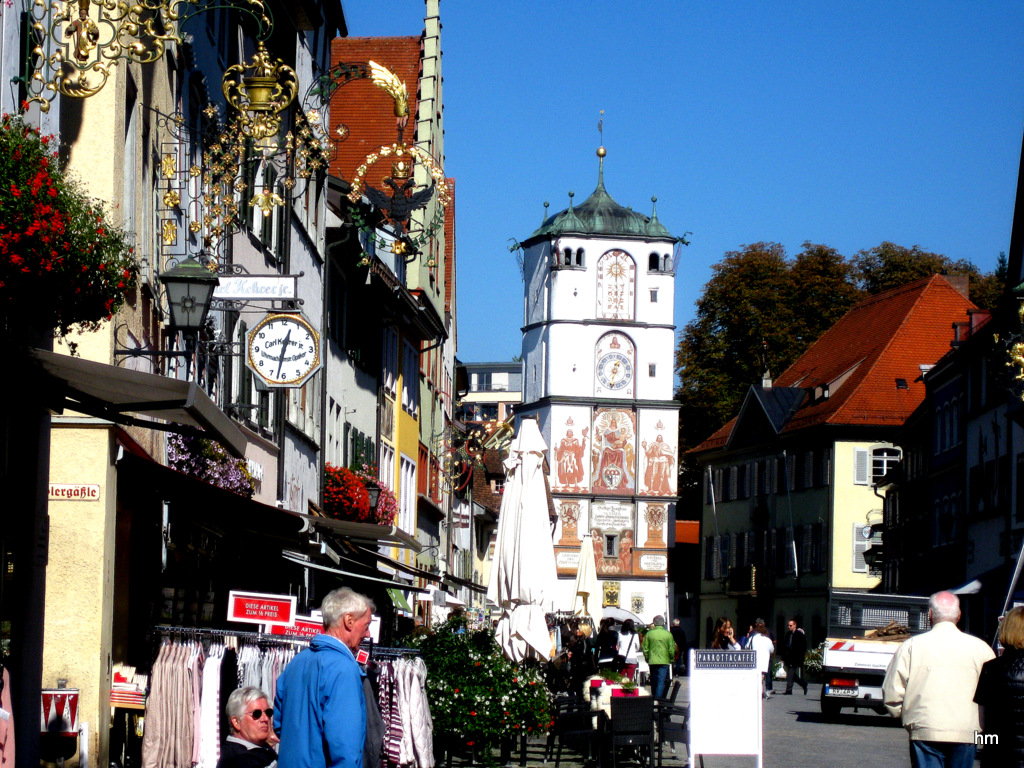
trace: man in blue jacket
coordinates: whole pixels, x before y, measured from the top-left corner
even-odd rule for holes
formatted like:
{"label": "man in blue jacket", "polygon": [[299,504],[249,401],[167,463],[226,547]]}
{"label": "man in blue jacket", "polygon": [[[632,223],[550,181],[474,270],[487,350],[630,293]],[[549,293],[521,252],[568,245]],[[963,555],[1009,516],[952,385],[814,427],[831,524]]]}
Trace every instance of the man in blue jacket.
{"label": "man in blue jacket", "polygon": [[313,638],[308,649],[301,652],[284,670],[277,682],[274,711],[274,728],[281,738],[277,768],[362,768],[367,724],[362,671],[354,656],[370,625],[374,604],[364,596],[344,586],[329,593],[324,599],[321,609],[325,632]]}

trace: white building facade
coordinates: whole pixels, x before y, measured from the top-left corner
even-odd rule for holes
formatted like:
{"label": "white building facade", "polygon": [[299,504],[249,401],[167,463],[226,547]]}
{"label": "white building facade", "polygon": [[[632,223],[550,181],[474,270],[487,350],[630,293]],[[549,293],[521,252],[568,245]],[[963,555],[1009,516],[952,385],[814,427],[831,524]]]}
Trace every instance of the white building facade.
{"label": "white building facade", "polygon": [[522,244],[525,254],[525,317],[523,343],[523,404],[516,409],[517,417],[535,417],[549,448],[549,481],[557,517],[554,535],[560,590],[555,610],[571,610],[582,539],[592,535],[596,569],[602,589],[602,606],[623,608],[649,623],[658,614],[667,616],[667,540],[675,512],[678,451],[678,411],[673,392],[675,326],[673,316],[676,240],[658,220],[655,211],[650,218],[618,205],[604,189],[602,165],[597,188],[586,201],[550,217]]}

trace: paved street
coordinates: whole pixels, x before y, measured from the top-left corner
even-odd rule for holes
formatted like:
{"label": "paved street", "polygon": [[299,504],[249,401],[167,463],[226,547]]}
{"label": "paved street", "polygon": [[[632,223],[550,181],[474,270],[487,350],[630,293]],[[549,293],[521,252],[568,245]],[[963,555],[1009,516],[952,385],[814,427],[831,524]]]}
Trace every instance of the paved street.
{"label": "paved street", "polygon": [[[835,722],[827,722],[820,713],[819,703],[820,685],[811,684],[806,697],[798,688],[792,696],[779,695],[784,688],[784,681],[773,697],[764,703],[764,768],[906,768],[910,766],[907,735],[896,719],[870,712],[845,711]],[[754,756],[707,755],[704,759],[704,768],[747,768],[757,765]],[[544,743],[537,740],[528,746],[527,766],[543,766]],[[664,764],[673,768],[687,765],[686,746],[678,745],[674,755],[666,749]],[[565,750],[561,764],[569,768],[583,768],[584,764],[577,754]],[[688,699],[687,678],[683,678],[680,700]],[[469,762],[456,759],[453,764],[467,766]],[[728,719],[728,712],[723,712],[722,717]]]}

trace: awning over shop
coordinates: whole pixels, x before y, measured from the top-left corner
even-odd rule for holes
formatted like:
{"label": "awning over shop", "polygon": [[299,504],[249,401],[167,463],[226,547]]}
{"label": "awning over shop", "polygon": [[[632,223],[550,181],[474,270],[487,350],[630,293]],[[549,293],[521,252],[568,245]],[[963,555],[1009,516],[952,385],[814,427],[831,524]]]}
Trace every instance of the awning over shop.
{"label": "awning over shop", "polygon": [[443,583],[467,588],[474,592],[485,594],[487,590],[486,586],[479,585],[473,582],[450,574],[446,574],[443,579]]}
{"label": "awning over shop", "polygon": [[[172,431],[197,430],[220,443],[235,457],[244,457],[247,440],[234,421],[224,414],[196,382],[176,379],[41,350],[32,350],[29,355],[37,361],[49,379],[44,405],[55,412],[76,411],[120,424]],[[145,415],[145,419],[136,418],[128,414]],[[162,424],[149,419],[159,419],[168,423]]]}
{"label": "awning over shop", "polygon": [[445,594],[445,602],[446,606],[466,606],[466,603],[457,597],[450,594]]}
{"label": "awning over shop", "polygon": [[286,511],[247,498],[166,466],[144,457],[125,452],[117,461],[119,483],[129,483],[136,489],[164,501],[176,502],[174,508],[176,514],[199,521],[205,526],[223,531],[247,531],[262,537],[277,537],[293,543],[301,542],[302,524]]}
{"label": "awning over shop", "polygon": [[412,614],[412,609],[402,592],[400,588],[388,588],[387,591],[391,599],[394,606],[398,609]]}
{"label": "awning over shop", "polygon": [[423,545],[411,536],[395,526],[387,526],[338,520],[330,518],[285,510],[286,513],[297,517],[305,521],[309,527],[330,532],[357,542],[380,544],[409,549],[415,552],[419,552],[423,549]]}
{"label": "awning over shop", "polygon": [[304,567],[331,573],[350,579],[384,584],[393,589],[417,592],[423,592],[427,590],[389,579],[376,577],[344,570],[315,563],[301,558],[293,553],[283,552],[282,557],[287,561]]}
{"label": "awning over shop", "polygon": [[410,575],[419,577],[426,580],[439,583],[442,577],[438,574],[434,573],[412,566],[406,564],[385,555],[371,548],[357,545],[356,549],[375,558],[381,563],[387,566]]}

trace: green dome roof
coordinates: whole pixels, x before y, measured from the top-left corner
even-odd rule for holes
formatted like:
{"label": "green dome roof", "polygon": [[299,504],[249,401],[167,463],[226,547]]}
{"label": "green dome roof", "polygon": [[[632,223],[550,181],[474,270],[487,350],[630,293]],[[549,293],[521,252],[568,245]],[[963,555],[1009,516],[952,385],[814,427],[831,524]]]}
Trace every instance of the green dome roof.
{"label": "green dome roof", "polygon": [[675,239],[657,218],[656,210],[648,217],[618,204],[608,193],[603,182],[603,165],[602,161],[597,188],[578,208],[572,205],[570,192],[570,207],[546,219],[538,229],[530,236],[530,240],[540,237],[570,234],[627,237],[641,239]]}

